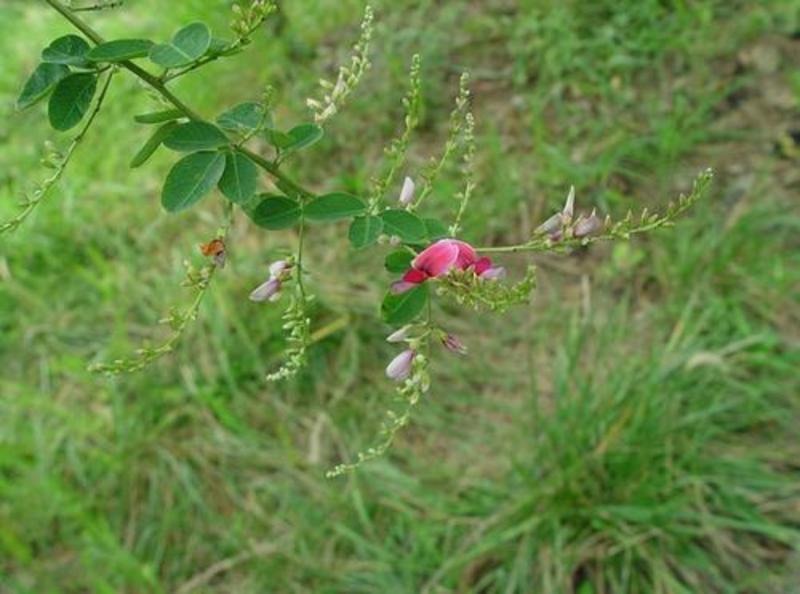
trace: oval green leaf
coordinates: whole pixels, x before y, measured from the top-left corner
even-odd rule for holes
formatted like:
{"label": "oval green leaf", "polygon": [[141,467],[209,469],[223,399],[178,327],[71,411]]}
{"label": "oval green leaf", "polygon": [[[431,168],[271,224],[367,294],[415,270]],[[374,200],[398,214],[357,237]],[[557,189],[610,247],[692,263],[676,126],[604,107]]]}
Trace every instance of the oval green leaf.
{"label": "oval green leaf", "polygon": [[426,284],[422,284],[414,288],[398,295],[388,293],[384,299],[382,304],[381,311],[383,319],[389,324],[398,326],[406,324],[414,320],[423,310],[427,304],[429,297],[429,292]]}
{"label": "oval green leaf", "polygon": [[405,210],[395,209],[391,209],[383,212],[381,216],[384,222],[384,232],[389,235],[399,237],[404,241],[410,243],[415,243],[424,242],[427,237],[427,230],[425,225],[422,220],[415,215]]}
{"label": "oval green leaf", "polygon": [[287,135],[291,139],[291,143],[285,148],[289,151],[298,151],[308,147],[316,143],[323,137],[324,133],[323,129],[319,125],[309,123],[300,125],[289,131]]}
{"label": "oval green leaf", "polygon": [[269,114],[265,114],[263,105],[257,102],[246,102],[237,105],[222,113],[217,119],[217,124],[223,129],[236,132],[247,133],[252,133],[262,127],[269,127],[272,123]]}
{"label": "oval green leaf", "polygon": [[168,122],[157,129],[156,131],[148,140],[134,157],[131,162],[130,167],[136,168],[144,164],[155,152],[160,146],[164,140],[178,124],[174,122]]}
{"label": "oval green leaf", "polygon": [[53,128],[60,131],[66,131],[77,125],[83,118],[88,111],[97,88],[97,78],[95,74],[87,73],[69,75],[58,82],[50,98],[48,109],[50,122]]}
{"label": "oval green leaf", "polygon": [[70,65],[80,67],[88,65],[86,57],[90,49],[88,42],[81,37],[76,35],[66,35],[55,40],[46,48],[42,52],[41,58],[43,62],[54,64]]}
{"label": "oval green leaf", "polygon": [[145,124],[157,124],[176,120],[185,117],[182,111],[175,109],[170,109],[161,111],[138,115],[134,116],[134,120],[138,123]]}
{"label": "oval green leaf", "polygon": [[304,214],[309,220],[320,221],[332,221],[351,217],[362,214],[366,210],[366,206],[362,200],[349,194],[343,193],[333,193],[318,197],[307,204],[304,209]]}
{"label": "oval green leaf", "polygon": [[189,155],[177,162],[168,175],[162,193],[162,204],[168,212],[177,212],[185,209],[196,203],[213,189],[218,183],[223,174],[225,167],[225,155],[217,152],[197,152]]}
{"label": "oval green leaf", "polygon": [[148,56],[150,49],[155,45],[152,41],[141,39],[119,39],[100,44],[93,48],[88,53],[87,57],[90,61],[99,62],[116,63]]}
{"label": "oval green leaf", "polygon": [[443,223],[437,219],[429,218],[424,218],[423,221],[426,229],[427,237],[431,242],[448,237],[449,233],[448,227]]}
{"label": "oval green leaf", "polygon": [[265,196],[261,202],[256,206],[251,215],[251,219],[259,226],[264,228],[273,230],[284,229],[293,226],[299,221],[301,214],[301,207],[298,202],[285,196]]}
{"label": "oval green leaf", "polygon": [[173,131],[164,141],[166,147],[179,152],[190,152],[216,149],[231,144],[225,133],[215,126],[206,122],[193,121],[177,126]]}
{"label": "oval green leaf", "polygon": [[168,43],[154,45],[149,52],[150,60],[156,64],[165,68],[175,68],[188,65],[204,55],[211,45],[211,34],[209,28],[203,23],[193,23],[179,30]]}
{"label": "oval green leaf", "polygon": [[411,267],[411,263],[415,257],[414,254],[406,250],[397,250],[387,255],[385,259],[385,266],[386,270],[394,274],[400,274],[404,273]]}
{"label": "oval green leaf", "polygon": [[63,64],[41,63],[33,72],[26,82],[16,103],[17,109],[21,110],[30,107],[46,96],[58,82],[70,74],[69,68]]}
{"label": "oval green leaf", "polygon": [[287,150],[294,142],[293,138],[287,134],[278,130],[268,128],[264,132],[264,136],[268,143],[277,148],[283,150]]}
{"label": "oval green leaf", "polygon": [[256,166],[245,154],[237,153],[227,153],[225,171],[219,183],[220,190],[230,201],[241,205],[246,203],[256,192],[258,177],[258,171]]}
{"label": "oval green leaf", "polygon": [[354,248],[359,249],[375,244],[383,229],[383,220],[379,217],[368,215],[355,217],[351,225],[349,231],[349,239]]}

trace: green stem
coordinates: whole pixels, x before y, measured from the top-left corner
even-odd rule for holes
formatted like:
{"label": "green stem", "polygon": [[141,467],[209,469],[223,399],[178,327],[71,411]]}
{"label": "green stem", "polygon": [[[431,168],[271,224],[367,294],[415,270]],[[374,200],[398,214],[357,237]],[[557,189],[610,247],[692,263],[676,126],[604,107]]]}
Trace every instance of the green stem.
{"label": "green stem", "polygon": [[40,203],[44,200],[51,189],[59,180],[64,173],[75,151],[82,141],[93,124],[102,107],[110,85],[111,80],[115,72],[112,70],[107,76],[94,107],[80,131],[74,138],[53,174],[43,182],[33,195],[29,198],[20,212],[10,220],[0,224],[0,234],[12,231],[19,227]]}
{"label": "green stem", "polygon": [[[628,229],[623,232],[613,233],[608,233],[591,237],[574,238],[555,241],[548,238],[540,238],[532,240],[526,243],[508,246],[490,246],[475,248],[479,253],[507,253],[530,252],[545,252],[561,250],[568,248],[585,246],[602,241],[621,239],[627,239],[632,235],[644,233],[660,228],[671,223],[673,216],[668,219],[662,219],[634,228]],[[674,214],[681,214],[685,209]]]}
{"label": "green stem", "polygon": [[[156,347],[146,347],[138,350],[135,356],[127,359],[119,359],[109,363],[96,363],[89,366],[89,371],[96,373],[101,373],[111,376],[135,372],[145,368],[153,362],[172,352],[190,324],[197,318],[201,306],[219,269],[219,265],[215,262],[209,265],[205,278],[196,287],[197,292],[194,299],[181,315],[180,322],[174,327],[171,335]],[[232,203],[225,201],[223,208],[224,215],[222,224],[217,232],[217,238],[226,240],[233,224],[234,213]]]}
{"label": "green stem", "polygon": [[[186,104],[167,88],[163,81],[156,76],[130,61],[123,61],[118,64],[146,83],[188,118],[197,121],[205,121],[198,113]],[[280,171],[276,165],[244,147],[237,147],[232,143],[231,148],[245,154],[259,166],[283,184],[303,196],[313,196],[313,193],[305,189],[289,177]],[[45,0],[45,2],[65,18],[77,29],[93,42],[98,45],[105,42],[104,38],[59,0]]]}
{"label": "green stem", "polygon": [[305,217],[301,215],[298,236],[297,265],[297,286],[302,302],[306,303],[306,293],[303,278],[303,259],[304,249],[305,227]]}

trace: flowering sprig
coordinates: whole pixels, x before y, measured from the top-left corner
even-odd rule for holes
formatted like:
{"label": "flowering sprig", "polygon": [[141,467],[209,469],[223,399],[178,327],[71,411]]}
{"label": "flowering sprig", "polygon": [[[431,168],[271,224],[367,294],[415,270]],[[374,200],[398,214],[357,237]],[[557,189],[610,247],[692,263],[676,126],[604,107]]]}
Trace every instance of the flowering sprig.
{"label": "flowering sprig", "polygon": [[[283,380],[293,377],[304,367],[307,359],[307,350],[311,342],[311,325],[310,308],[315,298],[307,294],[303,288],[301,277],[302,271],[299,266],[294,266],[287,281],[293,283],[293,292],[289,305],[283,314],[283,329],[286,334],[287,346],[285,353],[285,361],[278,370],[269,374],[266,379],[271,382]],[[273,297],[279,297],[280,289]]]}
{"label": "flowering sprig", "polygon": [[432,158],[428,165],[421,173],[422,185],[419,195],[413,204],[413,208],[419,208],[426,198],[430,195],[439,176],[445,167],[453,153],[465,139],[462,136],[465,125],[469,125],[470,138],[465,140],[472,140],[472,135],[474,131],[474,121],[472,121],[469,109],[471,94],[469,87],[469,74],[465,72],[461,76],[459,82],[459,90],[455,102],[455,106],[449,117],[448,136],[444,148],[439,158]]}
{"label": "flowering sprig", "polygon": [[371,7],[367,5],[361,25],[361,34],[352,52],[349,65],[342,65],[339,69],[337,79],[334,83],[324,79],[319,82],[325,94],[321,99],[308,98],[306,104],[313,111],[315,123],[322,126],[338,113],[348,97],[357,87],[366,71],[370,68],[371,64],[369,57],[370,46],[373,33],[373,26],[374,14]]}
{"label": "flowering sprig", "polygon": [[[228,258],[228,233],[237,206],[255,226],[266,230],[295,229],[296,247],[291,255],[273,264],[249,298],[268,308],[289,300],[282,317],[287,343],[284,364],[267,378],[273,381],[294,377],[305,364],[311,344],[342,327],[340,322],[312,332],[314,298],[304,282],[314,272],[305,267],[304,252],[311,223],[350,222],[348,237],[353,249],[392,247],[384,262],[391,275],[381,307],[382,319],[393,328],[389,342],[405,344],[386,369],[387,378],[396,382],[401,409],[388,412],[377,444],[329,472],[334,477],[386,452],[431,385],[432,351],[436,345],[457,356],[467,356],[468,346],[434,321],[437,298],[447,297],[466,307],[500,312],[529,299],[537,280],[532,266],[517,283],[506,282],[506,269],[486,254],[566,250],[601,240],[627,239],[634,234],[669,226],[704,194],[711,180],[710,170],[700,175],[690,196],[682,196],[662,214],[630,214],[616,222],[593,211],[576,213],[574,188],[570,192],[563,208],[538,226],[532,237],[517,245],[476,248],[462,238],[462,223],[477,188],[475,126],[467,75],[462,75],[443,150],[415,175],[407,171],[396,203],[385,205],[384,198],[405,165],[413,130],[418,126],[421,109],[421,63],[418,55],[412,59],[403,130],[385,149],[386,161],[374,178],[368,200],[341,191],[319,194],[308,189],[284,170],[291,157],[319,142],[325,136],[323,126],[344,104],[369,67],[369,51],[373,30],[373,12],[368,8],[349,64],[340,68],[335,83],[323,82],[324,98],[307,100],[315,120],[280,129],[272,118],[274,94],[268,89],[260,99],[233,105],[215,118],[206,118],[177,95],[170,86],[173,80],[198,70],[210,62],[240,52],[276,6],[271,0],[251,0],[246,7],[235,6],[232,27],[237,39],[230,43],[217,43],[205,23],[190,23],[163,42],[130,38],[107,41],[80,17],[80,9],[61,0],[44,0],[81,33],[57,38],[42,53],[42,61],[27,82],[18,104],[26,108],[48,97],[48,116],[55,130],[68,131],[85,122],[65,154],[50,149],[45,163],[55,171],[29,199],[20,215],[0,226],[0,233],[16,229],[62,176],[76,148],[96,120],[115,72],[124,71],[136,77],[158,103],[159,110],[134,116],[136,123],[153,128],[149,139],[133,158],[132,167],[143,166],[156,151],[166,149],[181,154],[164,182],[160,201],[167,212],[177,213],[195,206],[216,188],[223,197],[225,220],[218,233],[200,247],[208,262],[200,268],[188,264],[185,284],[195,291],[194,300],[185,309],[175,309],[164,322],[173,328],[169,337],[156,347],[143,347],[130,358],[92,366],[93,370],[112,375],[139,370],[173,350],[198,312],[212,281]],[[452,158],[460,154],[463,188],[456,194],[454,219],[445,222],[419,214],[424,202],[433,194],[438,178]],[[264,192],[262,173],[273,182]],[[271,148],[268,158],[261,153],[264,143]]]}
{"label": "flowering sprig", "polygon": [[65,152],[58,151],[53,143],[48,141],[45,145],[46,152],[42,160],[42,164],[53,171],[51,175],[39,184],[30,195],[26,196],[22,203],[20,212],[10,219],[0,223],[0,235],[16,230],[46,198],[65,172],[76,150],[80,145],[93,125],[104,104],[111,81],[115,71],[111,69],[107,74],[100,93],[91,112],[83,126],[71,142]]}
{"label": "flowering sprig", "polygon": [[357,453],[354,462],[337,465],[326,473],[327,478],[333,478],[355,470],[365,463],[383,456],[391,446],[399,432],[410,422],[413,411],[430,388],[431,383],[429,358],[431,331],[426,328],[422,335],[402,339],[408,343],[407,348],[397,355],[387,367],[386,374],[388,378],[399,383],[395,395],[401,406],[399,411],[390,408],[385,414],[377,444]]}
{"label": "flowering sprig", "polygon": [[687,211],[706,195],[713,180],[713,171],[707,168],[697,176],[689,195],[681,194],[676,201],[670,202],[662,213],[650,213],[646,208],[636,216],[630,210],[622,220],[614,221],[609,214],[602,218],[594,212],[574,218],[574,189],[570,191],[564,209],[546,221],[535,230],[534,237],[522,244],[503,246],[490,246],[481,248],[481,252],[490,253],[542,252],[544,251],[561,252],[574,247],[586,246],[600,241],[617,240],[629,240],[631,236],[673,226],[678,218]]}
{"label": "flowering sprig", "polygon": [[217,272],[225,266],[227,256],[225,243],[233,222],[233,206],[226,203],[224,220],[212,240],[199,246],[201,254],[209,260],[199,268],[187,260],[184,264],[186,271],[182,286],[192,289],[196,295],[190,305],[183,309],[173,307],[167,317],[158,322],[171,328],[171,334],[157,346],[145,346],[137,349],[133,357],[119,359],[106,363],[94,363],[87,368],[92,372],[112,376],[135,372],[143,369],[155,361],[172,352],[191,323],[197,319],[203,301]]}
{"label": "flowering sprig", "polygon": [[[404,125],[403,131],[399,137],[392,140],[388,147],[383,150],[386,158],[385,172],[381,175],[374,177],[372,181],[372,189],[369,201],[369,210],[371,214],[378,214],[381,202],[387,190],[393,182],[397,172],[405,162],[412,134],[419,124],[422,100],[421,91],[421,57],[416,53],[413,57],[409,75],[409,88],[402,102],[405,110]],[[402,206],[409,206],[413,201],[415,190],[415,185],[411,177],[405,177],[399,201]]]}

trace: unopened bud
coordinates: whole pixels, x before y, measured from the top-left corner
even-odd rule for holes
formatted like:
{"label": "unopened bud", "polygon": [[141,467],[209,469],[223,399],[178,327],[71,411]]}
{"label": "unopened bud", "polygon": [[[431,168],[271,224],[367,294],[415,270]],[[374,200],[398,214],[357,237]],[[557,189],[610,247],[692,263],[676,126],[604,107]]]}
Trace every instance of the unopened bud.
{"label": "unopened bud", "polygon": [[395,357],[386,368],[386,374],[388,378],[397,381],[402,381],[408,378],[411,372],[414,359],[416,355],[415,351],[409,349],[404,351]]}
{"label": "unopened bud", "polygon": [[590,236],[600,231],[603,227],[603,221],[596,215],[596,211],[593,210],[589,217],[585,217],[581,216],[576,223],[574,228],[573,233],[576,238],[581,238]]}
{"label": "unopened bud", "polygon": [[465,355],[468,353],[468,349],[466,345],[456,336],[452,334],[446,334],[442,339],[442,343],[446,349],[453,353],[460,355]]}
{"label": "unopened bud", "polygon": [[404,206],[408,206],[413,202],[415,195],[415,191],[416,187],[414,181],[410,177],[406,177],[403,184],[399,198],[399,203]]}
{"label": "unopened bud", "polygon": [[410,326],[407,325],[392,333],[386,338],[387,342],[392,343],[397,343],[405,341],[409,334]]}

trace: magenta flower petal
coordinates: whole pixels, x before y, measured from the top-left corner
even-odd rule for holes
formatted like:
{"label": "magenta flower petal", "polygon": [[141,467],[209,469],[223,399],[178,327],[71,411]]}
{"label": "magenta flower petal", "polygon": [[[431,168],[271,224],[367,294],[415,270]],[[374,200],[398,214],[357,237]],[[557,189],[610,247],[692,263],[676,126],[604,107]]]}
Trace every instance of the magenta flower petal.
{"label": "magenta flower petal", "polygon": [[479,277],[485,272],[493,267],[493,264],[491,259],[487,257],[482,257],[474,263],[474,271]]}
{"label": "magenta flower petal", "polygon": [[386,373],[387,377],[395,381],[402,381],[408,378],[411,372],[413,363],[416,353],[412,350],[409,349],[404,351],[395,357],[386,368]]}
{"label": "magenta flower petal", "polygon": [[416,257],[412,263],[413,268],[424,272],[431,277],[438,277],[445,274],[456,265],[460,251],[457,243],[453,240],[444,239],[436,242],[427,248]]}
{"label": "magenta flower petal", "polygon": [[402,278],[403,281],[408,282],[414,284],[419,284],[427,280],[428,276],[426,273],[420,270],[411,269],[406,272]]}
{"label": "magenta flower petal", "polygon": [[455,265],[459,270],[465,270],[474,264],[477,259],[477,255],[475,249],[467,243],[459,240],[449,240],[458,247],[458,256]]}

